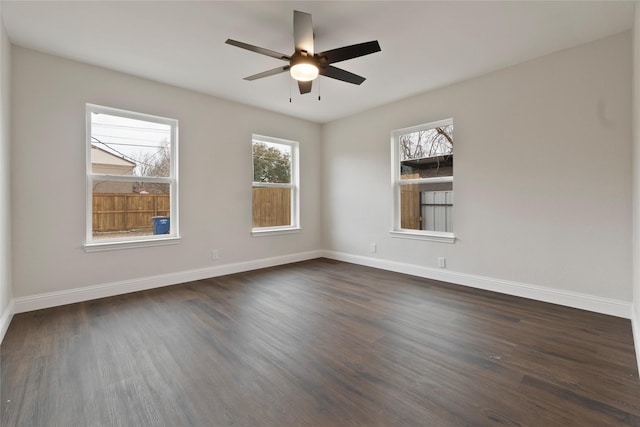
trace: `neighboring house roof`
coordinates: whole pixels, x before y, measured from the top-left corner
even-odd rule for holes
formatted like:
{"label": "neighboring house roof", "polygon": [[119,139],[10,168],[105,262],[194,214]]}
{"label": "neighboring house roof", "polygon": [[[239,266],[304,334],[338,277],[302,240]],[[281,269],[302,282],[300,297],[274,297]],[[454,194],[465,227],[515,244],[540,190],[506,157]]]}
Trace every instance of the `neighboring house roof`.
{"label": "neighboring house roof", "polygon": [[445,155],[439,155],[435,156],[412,159],[401,161],[401,164],[409,166],[420,169],[425,168],[430,168],[446,166],[451,166],[453,163],[453,153]]}
{"label": "neighboring house roof", "polygon": [[91,150],[91,164],[98,164],[116,166],[126,166],[132,168],[136,166],[135,163],[115,154],[108,151],[93,144],[92,143]]}

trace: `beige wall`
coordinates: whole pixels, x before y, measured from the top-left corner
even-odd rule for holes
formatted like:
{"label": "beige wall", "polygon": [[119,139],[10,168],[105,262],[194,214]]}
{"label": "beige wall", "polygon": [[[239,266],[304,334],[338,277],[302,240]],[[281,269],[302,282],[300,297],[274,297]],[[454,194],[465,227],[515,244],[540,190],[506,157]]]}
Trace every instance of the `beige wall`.
{"label": "beige wall", "polygon": [[[10,183],[11,176],[10,143],[10,71],[11,46],[5,31],[3,21],[0,13],[0,320],[9,314],[8,308],[12,297],[12,263],[11,240],[11,206]],[[9,326],[0,321],[0,341],[3,336],[3,326]]]}
{"label": "beige wall", "polygon": [[[13,204],[14,256],[14,296],[19,297],[148,277],[164,275],[320,249],[320,133],[320,125],[213,97],[13,46],[12,52],[13,90],[12,122],[14,134],[11,156],[14,168],[12,188],[18,196]],[[180,204],[182,242],[176,245],[87,253],[83,249],[85,234],[85,102],[178,119],[180,132],[179,138]],[[251,203],[251,137],[253,133],[300,141],[302,232],[288,235],[251,237],[252,208]],[[47,183],[42,182],[42,172],[52,163],[58,165],[58,172],[47,177]],[[220,259],[213,262],[210,254],[218,248]],[[65,188],[63,192],[44,192],[43,188]]]}
{"label": "beige wall", "polygon": [[[323,129],[324,247],[336,252],[391,262],[438,270],[437,257],[446,257],[447,271],[462,281],[490,277],[494,284],[500,281],[548,289],[547,296],[559,291],[564,295],[580,294],[618,301],[629,307],[632,299],[631,266],[631,32],[625,33],[560,52],[464,82],[422,94],[327,124]],[[393,130],[453,117],[455,129],[455,183],[454,231],[458,239],[454,244],[391,238],[390,134]],[[378,243],[375,255],[367,251],[371,242]]]}
{"label": "beige wall", "polygon": [[633,58],[634,62],[633,69],[633,155],[632,159],[633,163],[633,247],[633,301],[634,311],[633,316],[636,350],[639,368],[640,371],[640,2],[636,2],[635,6],[633,38]]}

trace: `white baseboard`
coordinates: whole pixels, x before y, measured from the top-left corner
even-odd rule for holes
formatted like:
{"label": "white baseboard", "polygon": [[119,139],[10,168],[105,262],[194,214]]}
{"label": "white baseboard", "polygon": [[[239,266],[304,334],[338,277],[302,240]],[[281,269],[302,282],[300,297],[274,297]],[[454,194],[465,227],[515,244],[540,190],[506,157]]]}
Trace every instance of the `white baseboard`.
{"label": "white baseboard", "polygon": [[[632,315],[631,303],[623,301],[574,292],[486,277],[454,272],[449,270],[432,268],[394,261],[330,251],[322,251],[324,257],[332,259],[411,275],[441,281],[532,299],[619,317],[630,319]],[[636,345],[640,345],[636,338]]]}
{"label": "white baseboard", "polygon": [[632,307],[632,311],[631,320],[633,336],[635,349],[636,359],[638,367],[638,373],[640,376],[640,326],[638,317],[636,313],[636,307]]}
{"label": "white baseboard", "polygon": [[294,254],[267,258],[186,271],[91,286],[16,298],[12,299],[13,313],[20,313],[85,301],[177,284],[214,277],[243,272],[286,264],[322,257],[322,251],[310,251]]}
{"label": "white baseboard", "polygon": [[[66,290],[24,297],[14,298],[0,320],[0,338],[3,337],[14,313],[20,313],[122,294],[150,289],[214,277],[281,265],[322,257],[451,283],[542,301],[615,316],[632,319],[636,339],[640,333],[640,326],[632,317],[631,303],[623,301],[574,292],[455,272],[443,269],[437,269],[399,262],[324,250],[306,252],[180,272]],[[640,340],[635,339],[636,346],[640,346]]]}
{"label": "white baseboard", "polygon": [[14,300],[12,299],[9,303],[5,310],[0,317],[0,342],[1,344],[7,331],[14,314]]}

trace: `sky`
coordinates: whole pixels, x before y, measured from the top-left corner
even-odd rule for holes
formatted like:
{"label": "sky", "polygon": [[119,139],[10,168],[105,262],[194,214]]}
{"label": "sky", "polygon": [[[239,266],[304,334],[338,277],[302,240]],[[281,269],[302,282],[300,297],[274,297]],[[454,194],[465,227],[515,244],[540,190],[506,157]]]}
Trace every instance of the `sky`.
{"label": "sky", "polygon": [[162,157],[162,153],[171,139],[171,125],[127,118],[101,113],[91,113],[91,128],[92,144],[113,154],[136,163],[146,163],[150,164]]}

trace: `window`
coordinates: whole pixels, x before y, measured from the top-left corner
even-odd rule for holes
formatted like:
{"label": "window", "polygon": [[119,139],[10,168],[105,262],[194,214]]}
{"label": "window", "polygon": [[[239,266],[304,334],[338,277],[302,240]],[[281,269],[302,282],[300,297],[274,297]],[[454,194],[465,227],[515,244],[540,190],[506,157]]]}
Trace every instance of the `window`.
{"label": "window", "polygon": [[178,215],[177,162],[178,124],[176,120],[88,104],[86,108],[87,136],[86,149],[87,189],[87,208],[86,251],[171,243],[178,239]]}
{"label": "window", "polygon": [[290,141],[257,135],[253,135],[252,142],[253,176],[252,201],[252,231],[254,235],[296,231],[299,227],[299,185],[298,162],[298,142]]}
{"label": "window", "polygon": [[420,238],[448,242],[454,242],[452,217],[454,203],[453,180],[453,120],[448,119],[392,132],[392,179],[394,198],[392,235],[399,237]]}

